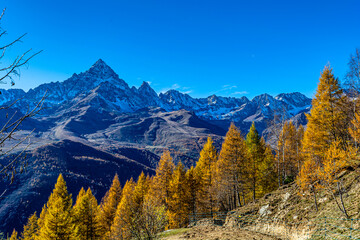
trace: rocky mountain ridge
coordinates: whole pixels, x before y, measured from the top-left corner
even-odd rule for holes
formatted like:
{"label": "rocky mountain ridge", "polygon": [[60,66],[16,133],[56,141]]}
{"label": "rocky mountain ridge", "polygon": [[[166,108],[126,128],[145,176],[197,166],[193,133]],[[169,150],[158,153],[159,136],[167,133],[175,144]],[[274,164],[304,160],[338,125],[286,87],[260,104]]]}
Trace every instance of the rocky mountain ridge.
{"label": "rocky mountain ridge", "polygon": [[268,94],[264,94],[257,96],[250,100],[246,97],[237,98],[212,95],[206,98],[194,98],[188,95],[175,90],[170,90],[164,93],[157,94],[146,81],[138,88],[134,87],[130,88],[127,83],[118,76],[103,60],[99,59],[90,69],[85,72],[77,74],[62,82],[55,82],[43,84],[25,93],[24,91],[12,89],[8,90],[1,90],[0,100],[0,104],[8,104],[17,99],[22,98],[15,104],[18,108],[22,109],[26,106],[32,106],[42,98],[46,92],[46,98],[44,102],[45,108],[44,114],[50,114],[62,109],[83,106],[87,104],[97,105],[99,112],[106,111],[120,113],[128,113],[137,111],[144,108],[160,108],[165,111],[173,111],[184,109],[195,113],[197,116],[206,120],[214,120],[240,122],[261,122],[267,119],[271,119],[275,112],[282,112],[289,118],[293,117],[300,113],[308,111],[311,106],[311,99],[300,93],[286,93],[280,94],[274,97]]}

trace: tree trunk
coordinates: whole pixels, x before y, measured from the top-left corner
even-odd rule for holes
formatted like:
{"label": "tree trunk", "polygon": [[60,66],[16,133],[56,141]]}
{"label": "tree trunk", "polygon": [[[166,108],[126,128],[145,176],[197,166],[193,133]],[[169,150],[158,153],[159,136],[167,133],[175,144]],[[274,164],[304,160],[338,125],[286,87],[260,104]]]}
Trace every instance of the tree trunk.
{"label": "tree trunk", "polygon": [[243,188],[242,190],[243,204],[244,205],[246,205],[245,195],[244,190]]}
{"label": "tree trunk", "polygon": [[[282,185],[284,185],[285,181],[285,139],[284,141],[283,139],[282,154],[283,161],[282,163],[283,167],[282,180]],[[283,138],[284,139],[284,135]]]}
{"label": "tree trunk", "polygon": [[314,202],[316,210],[317,212],[318,210],[318,208],[316,195],[316,191],[314,186],[311,186],[313,193],[314,198]]}
{"label": "tree trunk", "polygon": [[238,190],[237,194],[238,198],[239,207],[242,207],[241,200],[240,192]]}
{"label": "tree trunk", "polygon": [[340,186],[339,182],[337,182],[338,189],[340,197],[340,201],[342,206],[343,212],[345,214],[346,218],[349,218],[348,214],[345,207],[343,199],[342,190]]}
{"label": "tree trunk", "polygon": [[280,166],[280,157],[278,153],[278,161],[277,165],[279,166],[277,166],[278,170],[277,168],[278,172],[278,184],[280,189],[281,185],[281,181]]}

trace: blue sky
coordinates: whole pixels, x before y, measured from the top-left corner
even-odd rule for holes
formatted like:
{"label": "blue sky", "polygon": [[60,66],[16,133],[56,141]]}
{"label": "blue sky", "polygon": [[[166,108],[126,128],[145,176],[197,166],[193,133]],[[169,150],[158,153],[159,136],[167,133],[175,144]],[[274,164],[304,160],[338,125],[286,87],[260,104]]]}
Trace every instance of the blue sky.
{"label": "blue sky", "polygon": [[[171,88],[186,92],[195,97],[205,97],[212,94],[236,97],[246,96],[251,98],[262,93],[276,94],[284,92],[300,91],[311,97],[316,88],[320,72],[329,61],[336,75],[342,79],[347,69],[347,64],[350,54],[360,47],[360,1],[296,1],[184,0],[104,0],[100,1],[82,0],[51,1],[47,0],[1,0],[0,7],[8,8],[1,25],[9,32],[5,40],[10,40],[23,33],[28,33],[26,39],[16,47],[10,50],[3,64],[16,54],[29,48],[45,51],[31,61],[28,67],[21,70],[21,79],[16,79],[15,87],[27,90],[45,82],[65,80],[73,74],[87,70],[100,57],[109,65],[131,86],[139,86],[144,81],[151,82],[151,86],[158,92]],[[8,88],[6,84],[0,87]]]}

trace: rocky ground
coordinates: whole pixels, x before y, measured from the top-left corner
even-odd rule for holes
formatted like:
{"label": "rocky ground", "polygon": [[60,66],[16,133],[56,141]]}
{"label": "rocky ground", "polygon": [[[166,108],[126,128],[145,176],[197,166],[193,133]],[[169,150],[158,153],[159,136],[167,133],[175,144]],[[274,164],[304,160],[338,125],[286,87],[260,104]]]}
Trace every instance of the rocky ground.
{"label": "rocky ground", "polygon": [[264,240],[279,239],[274,237],[247,230],[234,227],[229,227],[219,226],[214,224],[207,221],[202,221],[195,226],[191,228],[180,229],[170,230],[162,235],[161,240],[181,240],[185,239],[200,240],[233,240],[237,239],[252,240],[260,240],[260,239]]}

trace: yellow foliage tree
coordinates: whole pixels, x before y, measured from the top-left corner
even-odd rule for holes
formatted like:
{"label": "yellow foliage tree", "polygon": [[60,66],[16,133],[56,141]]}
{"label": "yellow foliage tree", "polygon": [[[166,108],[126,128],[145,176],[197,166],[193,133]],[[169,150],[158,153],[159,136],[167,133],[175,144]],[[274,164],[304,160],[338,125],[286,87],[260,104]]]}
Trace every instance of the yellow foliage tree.
{"label": "yellow foliage tree", "polygon": [[234,209],[242,205],[241,199],[245,205],[245,192],[246,174],[245,169],[247,158],[247,154],[245,142],[240,132],[232,122],[227,133],[220,152],[219,159],[216,165],[216,197],[219,210],[229,210]]}
{"label": "yellow foliage tree", "polygon": [[37,237],[39,229],[38,223],[38,219],[36,215],[36,212],[34,212],[34,214],[30,216],[28,220],[26,225],[24,227],[22,235],[22,239],[25,240],[33,240],[37,239]]}
{"label": "yellow foliage tree", "polygon": [[213,186],[215,170],[215,165],[218,157],[217,152],[213,144],[211,137],[209,136],[206,143],[200,153],[200,157],[198,161],[194,170],[197,181],[198,187],[197,192],[196,203],[197,213],[212,213],[214,210],[214,191]]}
{"label": "yellow foliage tree", "polygon": [[132,217],[127,225],[130,229],[132,236],[136,238],[136,239],[140,239],[147,238],[152,235],[147,232],[148,230],[147,226],[148,220],[143,212],[145,198],[148,192],[150,184],[150,178],[145,176],[143,172],[142,172],[139,177],[135,187],[134,188],[132,203],[132,205],[129,205],[129,211]]}
{"label": "yellow foliage tree", "polygon": [[143,172],[142,172],[139,177],[134,190],[134,202],[135,204],[134,209],[138,212],[139,212],[140,214],[144,199],[149,189],[149,178],[147,178]]}
{"label": "yellow foliage tree", "polygon": [[110,239],[118,239],[127,240],[133,237],[132,227],[134,226],[134,217],[135,217],[133,209],[134,205],[135,205],[134,200],[135,199],[133,194],[135,189],[136,185],[132,178],[128,180],[124,186],[122,193],[122,197],[116,211],[113,225],[111,227],[111,234]]}
{"label": "yellow foliage tree", "polygon": [[266,145],[264,139],[262,138],[261,144],[264,146],[265,150],[264,152],[262,161],[259,163],[258,168],[259,173],[258,192],[258,197],[261,197],[267,193],[272,191],[276,189],[277,187],[277,174],[275,164],[275,157],[272,152],[271,147]]}
{"label": "yellow foliage tree", "polygon": [[307,127],[304,134],[303,145],[303,152],[304,156],[307,160],[311,159],[320,163],[321,163],[325,156],[327,150],[333,141],[338,140],[340,141],[340,146],[345,149],[346,145],[347,145],[348,135],[347,127],[349,122],[344,111],[347,101],[340,86],[339,80],[335,78],[330,67],[326,66],[321,75],[315,97],[312,101],[312,108],[310,114],[306,114],[308,121]]}
{"label": "yellow foliage tree", "polygon": [[18,232],[14,229],[9,240],[18,240]]}
{"label": "yellow foliage tree", "polygon": [[181,162],[179,162],[174,172],[169,184],[169,195],[166,200],[168,208],[168,217],[169,223],[168,228],[178,228],[186,226],[188,224],[189,214],[189,208],[190,192],[187,186],[186,181],[186,172]]}
{"label": "yellow foliage tree", "polygon": [[100,239],[101,235],[99,229],[100,228],[97,215],[98,215],[98,206],[96,198],[93,195],[90,188],[86,191],[82,188],[79,193],[75,206],[73,207],[75,227],[75,238],[81,240],[91,240]]}
{"label": "yellow foliage tree", "polygon": [[[198,179],[195,174],[195,170],[193,166],[186,172],[185,178],[186,176],[186,182],[189,193],[189,211],[193,216],[196,212],[196,204],[197,200],[198,190],[200,184],[198,184]],[[215,200],[215,195],[214,198]]]}
{"label": "yellow foliage tree", "polygon": [[59,239],[71,239],[74,229],[72,214],[72,201],[71,194],[68,193],[65,181],[61,174],[60,174],[55,185],[55,187],[46,205],[46,209],[45,214],[42,225],[40,229],[40,239],[48,240]]}
{"label": "yellow foliage tree", "polygon": [[122,192],[120,182],[117,174],[116,174],[113,179],[112,184],[109,190],[105,195],[100,205],[100,208],[98,216],[98,221],[100,225],[100,230],[105,239],[108,239],[110,235],[111,230],[111,226],[114,220],[115,215],[117,207],[121,200]]}
{"label": "yellow foliage tree", "polygon": [[156,197],[160,202],[162,204],[166,206],[166,199],[169,195],[169,184],[172,177],[173,172],[175,168],[175,165],[169,151],[165,151],[162,155],[157,167],[155,176],[153,179],[152,184],[150,190],[152,196],[156,196]]}

